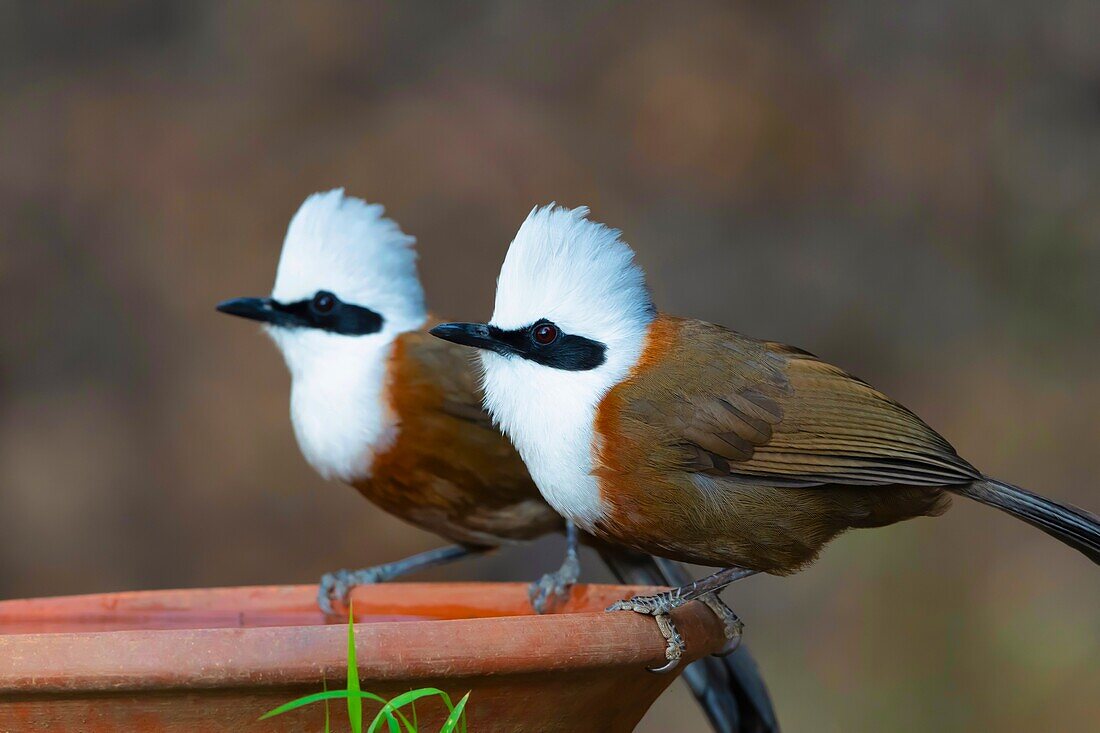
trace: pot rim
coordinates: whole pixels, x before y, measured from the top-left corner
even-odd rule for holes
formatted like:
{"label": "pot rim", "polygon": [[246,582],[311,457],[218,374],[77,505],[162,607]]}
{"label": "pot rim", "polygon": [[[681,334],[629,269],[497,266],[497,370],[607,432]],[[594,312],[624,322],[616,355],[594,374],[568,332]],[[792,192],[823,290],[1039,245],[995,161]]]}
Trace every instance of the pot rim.
{"label": "pot rim", "polygon": [[[0,601],[0,694],[289,686],[344,678],[347,657],[347,616],[325,618],[315,606],[316,585],[145,591]],[[655,588],[605,585],[578,585],[561,612],[539,616],[530,612],[526,583],[395,583],[355,588],[352,595],[356,617],[356,648],[360,678],[375,680],[421,680],[639,666],[658,666],[664,662],[665,643],[652,619],[630,612],[604,613],[603,609],[613,601]],[[722,626],[705,605],[691,602],[673,614],[688,644],[685,664],[724,645]],[[89,630],[20,633],[19,628],[56,628],[66,623]]]}

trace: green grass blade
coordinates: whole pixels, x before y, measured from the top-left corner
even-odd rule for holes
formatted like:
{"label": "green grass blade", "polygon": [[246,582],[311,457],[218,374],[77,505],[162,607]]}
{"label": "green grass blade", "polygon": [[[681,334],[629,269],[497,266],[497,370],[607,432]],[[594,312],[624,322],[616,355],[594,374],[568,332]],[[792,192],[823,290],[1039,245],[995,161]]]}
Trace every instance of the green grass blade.
{"label": "green grass blade", "polygon": [[403,726],[406,733],[417,733],[417,728],[399,711],[388,706],[384,706],[375,717],[368,728],[368,733],[375,731],[384,719],[392,733],[400,733],[399,729],[395,728],[394,715]]}
{"label": "green grass blade", "polygon": [[422,688],[403,693],[390,700],[379,713],[368,728],[366,733],[376,733],[378,727],[381,723],[383,715],[392,712],[400,717],[408,733],[416,733],[417,729],[415,725],[411,724],[405,716],[400,713],[400,708],[412,704],[417,700],[429,696],[440,696],[450,711],[453,707],[447,693],[437,688]]}
{"label": "green grass blade", "polygon": [[[406,733],[417,733],[417,726],[412,722],[399,710],[391,708],[391,714],[397,717],[398,721],[404,726]],[[378,714],[381,715],[382,711]],[[384,711],[387,708],[383,708]]]}
{"label": "green grass blade", "polygon": [[360,692],[360,683],[356,659],[356,652],[354,634],[353,604],[349,599],[348,645],[347,690],[349,694],[347,700],[348,714],[352,733],[362,733],[362,700],[358,695],[350,694]]}
{"label": "green grass blade", "polygon": [[[362,700],[356,654],[354,635],[354,628],[353,603],[349,600],[348,649],[347,692],[349,693],[348,702],[348,712],[352,733],[362,733],[363,728],[362,717]],[[385,719],[390,733],[400,733],[398,723],[383,700],[383,708],[375,720]]]}
{"label": "green grass blade", "polygon": [[[276,716],[297,708],[319,701],[350,698],[353,694],[347,690],[334,690],[311,694],[286,703],[264,714],[260,719],[261,720]],[[385,705],[387,701],[382,697],[366,692],[360,691],[354,694],[359,698],[373,701]]]}
{"label": "green grass blade", "polygon": [[440,689],[431,687],[427,687],[414,690],[410,690],[395,697],[389,701],[388,705],[395,709],[403,707],[412,703],[417,700],[430,696],[438,696],[444,699],[445,703],[449,709],[454,709],[446,692]]}
{"label": "green grass blade", "polygon": [[454,707],[440,730],[440,733],[452,733],[461,720],[462,724],[461,732],[465,733],[466,729],[466,718],[464,710],[469,699],[471,693],[467,692]]}

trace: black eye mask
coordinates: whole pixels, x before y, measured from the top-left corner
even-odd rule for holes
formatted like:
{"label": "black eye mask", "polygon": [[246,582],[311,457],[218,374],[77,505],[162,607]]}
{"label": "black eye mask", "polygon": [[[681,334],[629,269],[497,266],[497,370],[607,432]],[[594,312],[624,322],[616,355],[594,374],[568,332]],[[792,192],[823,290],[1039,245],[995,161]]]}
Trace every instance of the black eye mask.
{"label": "black eye mask", "polygon": [[[587,371],[601,366],[606,360],[606,347],[603,343],[585,337],[565,333],[550,321],[543,319],[528,327],[511,330],[504,330],[486,324],[443,324],[432,329],[431,333],[442,339],[495,352],[507,356],[517,356],[553,368],[569,371]],[[555,333],[553,340],[548,339],[547,326]]]}
{"label": "black eye mask", "polygon": [[312,328],[342,335],[368,335],[382,330],[384,320],[381,315],[367,308],[341,301],[332,293],[320,290],[313,298],[284,304],[271,298],[239,298],[223,302],[216,307],[218,311],[287,328]]}

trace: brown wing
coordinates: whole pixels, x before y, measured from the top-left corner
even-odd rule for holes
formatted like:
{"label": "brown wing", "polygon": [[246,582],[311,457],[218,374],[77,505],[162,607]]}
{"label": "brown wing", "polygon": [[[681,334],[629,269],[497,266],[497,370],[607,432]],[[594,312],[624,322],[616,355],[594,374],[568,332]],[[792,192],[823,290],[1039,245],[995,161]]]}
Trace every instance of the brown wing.
{"label": "brown wing", "polygon": [[356,487],[382,508],[452,540],[470,544],[493,545],[501,541],[530,539],[561,528],[561,519],[542,498],[517,453],[483,410],[470,350],[433,337],[423,331],[405,333],[396,341],[388,396],[400,424],[395,443],[386,453],[375,456],[372,479]]}
{"label": "brown wing", "polygon": [[430,376],[431,382],[443,395],[440,408],[444,413],[469,423],[483,430],[491,431],[493,440],[503,439],[482,405],[481,390],[477,380],[476,352],[470,349],[457,348],[421,330],[404,334],[407,351],[420,365],[423,372]]}
{"label": "brown wing", "polygon": [[678,444],[687,470],[743,479],[772,486],[810,486],[826,484],[938,486],[969,482],[979,473],[958,455],[950,444],[908,410],[860,380],[806,352],[780,344],[756,340],[705,322],[681,320],[675,357],[638,375],[640,381],[625,409],[651,427],[661,426],[666,439]]}

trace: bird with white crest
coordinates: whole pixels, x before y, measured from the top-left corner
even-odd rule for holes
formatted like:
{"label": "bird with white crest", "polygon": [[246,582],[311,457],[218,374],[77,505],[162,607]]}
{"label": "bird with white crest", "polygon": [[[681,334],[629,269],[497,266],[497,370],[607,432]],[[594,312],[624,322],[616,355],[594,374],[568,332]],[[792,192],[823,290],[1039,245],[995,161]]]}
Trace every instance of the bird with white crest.
{"label": "bird with white crest", "polygon": [[501,268],[492,320],[486,324],[448,323],[430,331],[440,338],[481,349],[486,408],[516,446],[544,497],[561,514],[595,537],[660,557],[723,568],[708,577],[658,595],[634,597],[611,608],[655,615],[666,638],[669,666],[678,663],[684,644],[667,614],[693,598],[705,602],[725,621],[730,639],[740,634],[741,623],[716,595],[732,581],[759,572],[785,576],[810,564],[828,541],[850,528],[883,526],[914,517],[942,514],[953,495],[961,495],[1010,513],[1100,563],[1100,520],[1094,515],[986,476],[957,454],[954,448],[910,411],[866,383],[800,349],[745,336],[714,324],[657,313],[641,270],[619,232],[587,219],[587,208],[569,210],[551,205],[533,210],[516,234]]}
{"label": "bird with white crest", "polygon": [[[423,329],[428,315],[416,265],[415,240],[383,214],[383,208],[349,196],[339,189],[308,197],[290,222],[270,298],[237,298],[218,304],[221,312],[259,321],[283,354],[291,376],[290,412],[295,435],[304,457],[320,475],[348,483],[383,510],[456,543],[405,560],[355,571],[339,570],[322,578],[318,602],[330,613],[333,601],[345,601],[353,586],[383,581],[563,529],[563,521],[539,496],[521,462],[481,409],[479,387],[462,350],[430,338]],[[539,606],[550,603],[554,593],[566,593],[577,575],[575,556],[571,550],[564,571],[543,585]]]}

